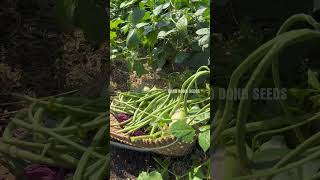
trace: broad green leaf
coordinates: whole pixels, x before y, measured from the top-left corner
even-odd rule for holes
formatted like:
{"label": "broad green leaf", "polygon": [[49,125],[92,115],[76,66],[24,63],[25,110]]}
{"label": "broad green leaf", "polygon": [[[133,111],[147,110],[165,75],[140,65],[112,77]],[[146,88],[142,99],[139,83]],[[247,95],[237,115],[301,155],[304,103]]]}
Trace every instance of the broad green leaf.
{"label": "broad green leaf", "polygon": [[166,61],[165,58],[163,51],[163,50],[156,48],[154,48],[152,53],[153,57],[155,60],[158,68],[162,68],[164,65]]}
{"label": "broad green leaf", "polygon": [[201,35],[211,34],[210,33],[210,29],[208,28],[203,28],[198,30],[197,29],[196,34]]}
{"label": "broad green leaf", "polygon": [[151,14],[148,10],[147,13],[146,11],[142,20],[145,21],[149,20],[151,15]]}
{"label": "broad green leaf", "polygon": [[201,132],[200,131],[198,138],[198,142],[200,146],[203,150],[205,153],[210,147],[210,128],[205,131]]}
{"label": "broad green leaf", "polygon": [[209,130],[210,130],[210,125],[207,125],[199,127],[199,131],[202,132]]}
{"label": "broad green leaf", "polygon": [[113,20],[110,22],[110,29],[114,29],[117,30],[120,28],[118,27],[119,25],[120,24],[124,22],[122,19],[118,18]]}
{"label": "broad green leaf", "polygon": [[125,35],[129,30],[129,26],[130,28],[129,24],[124,25],[121,29],[121,33],[122,31]]}
{"label": "broad green leaf", "polygon": [[184,62],[185,60],[189,58],[190,54],[185,52],[178,52],[175,58],[175,62],[174,60],[175,63],[180,64]]}
{"label": "broad green leaf", "polygon": [[198,166],[192,169],[194,170],[190,171],[190,174],[192,178],[192,180],[200,180],[205,179],[207,178],[203,172],[202,170],[203,166],[204,165],[199,165],[201,166]]}
{"label": "broad green leaf", "polygon": [[163,8],[161,9],[165,9],[169,7],[170,6],[170,2],[166,2],[168,3],[163,4]]}
{"label": "broad green leaf", "polygon": [[153,14],[157,16],[158,15],[163,11],[161,10],[163,10],[169,7],[170,5],[170,3],[168,2],[164,4],[162,4],[158,6],[153,10]]}
{"label": "broad green leaf", "polygon": [[147,39],[146,37],[147,41],[147,45],[151,47],[154,47],[158,40],[157,37],[157,33],[154,31],[152,31],[146,35]]}
{"label": "broad green leaf", "polygon": [[157,28],[159,28],[160,29],[170,25],[172,23],[168,21],[161,21],[156,23]]}
{"label": "broad green leaf", "polygon": [[154,16],[155,15],[159,15],[161,13],[163,6],[164,5],[161,5],[157,6],[153,11]]}
{"label": "broad green leaf", "polygon": [[207,7],[204,7],[199,9],[195,12],[194,16],[195,15],[196,16],[200,16],[206,11]]}
{"label": "broad green leaf", "polygon": [[134,62],[133,66],[133,70],[136,71],[137,75],[140,76],[144,74],[145,74],[146,71],[142,63],[140,62]]}
{"label": "broad green leaf", "polygon": [[158,39],[162,39],[166,37],[167,33],[164,31],[160,31],[158,34]]}
{"label": "broad green leaf", "polygon": [[172,33],[175,32],[175,29],[172,29],[172,30],[165,32],[167,31],[160,31],[158,34],[158,39],[164,39],[165,38]]}
{"label": "broad green leaf", "polygon": [[120,4],[120,8],[126,8],[130,6],[136,2],[138,1],[136,0],[130,0],[132,1],[127,1]]}
{"label": "broad green leaf", "polygon": [[132,24],[136,24],[140,22],[144,16],[145,10],[142,10],[137,7],[136,6],[133,10],[131,18],[131,22]]}
{"label": "broad green leaf", "polygon": [[116,39],[117,35],[116,32],[112,31],[110,33],[110,40],[112,40]]}
{"label": "broad green leaf", "polygon": [[308,72],[308,84],[313,88],[317,90],[320,90],[320,84],[316,76],[316,74],[309,69]]}
{"label": "broad green leaf", "polygon": [[209,61],[209,57],[210,57],[209,51],[204,51],[206,52],[201,52],[192,54],[192,56],[184,63],[187,65],[194,68],[199,67],[203,65],[208,65]]}
{"label": "broad green leaf", "polygon": [[204,113],[198,116],[193,120],[197,121],[202,121],[202,122],[209,119],[210,117],[210,112],[205,112],[207,113]]}
{"label": "broad green leaf", "polygon": [[186,16],[184,15],[177,21],[176,25],[177,29],[184,32],[187,32],[188,21]]}
{"label": "broad green leaf", "polygon": [[177,121],[176,121],[171,125],[170,130],[171,134],[178,138],[181,138],[182,141],[188,142],[192,142],[194,138],[195,132],[195,131],[191,125],[187,124],[185,120],[179,120]]}
{"label": "broad green leaf", "polygon": [[166,61],[163,55],[161,56],[160,56],[156,59],[156,63],[158,68],[161,68],[165,65]]}
{"label": "broad green leaf", "polygon": [[132,29],[134,30],[130,30],[130,32],[128,34],[126,42],[127,42],[127,47],[130,48],[134,48],[138,46],[140,42],[140,41],[137,31],[136,33],[136,29]]}
{"label": "broad green leaf", "polygon": [[156,171],[149,172],[151,173],[145,172],[144,171],[140,173],[137,179],[138,180],[163,180],[163,179],[160,173]]}
{"label": "broad green leaf", "polygon": [[136,25],[136,29],[137,27],[138,29],[145,26],[149,24],[150,23],[140,23]]}
{"label": "broad green leaf", "polygon": [[201,52],[202,50],[201,45],[200,47],[198,41],[193,41],[191,45],[192,51],[197,52]]}
{"label": "broad green leaf", "polygon": [[147,36],[145,35],[147,35],[154,30],[153,26],[149,25],[148,26],[144,26],[144,30],[143,35]]}
{"label": "broad green leaf", "polygon": [[195,114],[202,109],[197,105],[193,105],[195,106],[192,106],[188,112],[189,115],[191,115]]}
{"label": "broad green leaf", "polygon": [[193,180],[203,180],[203,179],[196,176],[191,179]]}
{"label": "broad green leaf", "polygon": [[210,35],[208,34],[206,35],[205,35],[201,38],[200,38],[198,42],[199,42],[199,46],[203,46],[208,45],[205,47],[208,47],[210,38]]}

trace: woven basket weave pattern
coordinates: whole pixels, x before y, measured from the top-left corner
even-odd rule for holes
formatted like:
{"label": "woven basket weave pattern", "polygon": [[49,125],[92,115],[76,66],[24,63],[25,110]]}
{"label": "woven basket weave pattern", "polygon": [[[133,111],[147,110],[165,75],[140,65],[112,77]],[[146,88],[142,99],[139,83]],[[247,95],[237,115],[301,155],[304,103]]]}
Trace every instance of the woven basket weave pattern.
{"label": "woven basket weave pattern", "polygon": [[121,127],[117,125],[118,123],[115,117],[111,114],[110,115],[110,134],[111,138],[119,141],[122,143],[133,146],[143,148],[155,148],[165,146],[171,144],[173,144],[165,148],[156,150],[153,150],[153,152],[164,155],[173,156],[183,156],[191,152],[192,148],[196,142],[195,139],[192,143],[188,143],[180,141],[173,143],[177,140],[174,136],[170,135],[155,139],[146,139],[134,141],[134,142],[130,140],[130,136],[123,133],[116,132],[122,129]]}

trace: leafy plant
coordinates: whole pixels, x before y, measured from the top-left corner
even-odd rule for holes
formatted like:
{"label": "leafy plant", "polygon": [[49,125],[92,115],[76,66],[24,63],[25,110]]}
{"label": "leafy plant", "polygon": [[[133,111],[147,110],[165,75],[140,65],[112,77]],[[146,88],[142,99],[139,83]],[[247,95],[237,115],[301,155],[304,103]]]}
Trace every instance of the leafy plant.
{"label": "leafy plant", "polygon": [[[158,1],[146,0],[138,1],[133,0],[124,2],[114,1],[111,2],[111,15],[110,28],[111,30],[110,35],[112,58],[123,58],[127,60],[131,70],[140,71],[144,67],[139,66],[139,70],[135,64],[142,64],[147,62],[151,66],[157,68],[162,68],[167,64],[181,64],[190,67],[197,67],[208,64],[209,54],[209,41],[210,33],[209,29],[210,19],[210,15],[209,0],[203,0],[194,1],[186,0],[162,0]],[[145,57],[142,59],[139,57]]]}
{"label": "leafy plant", "polygon": [[163,180],[163,179],[160,173],[156,171],[149,172],[151,173],[145,172],[144,171],[140,173],[138,177],[138,180]]}

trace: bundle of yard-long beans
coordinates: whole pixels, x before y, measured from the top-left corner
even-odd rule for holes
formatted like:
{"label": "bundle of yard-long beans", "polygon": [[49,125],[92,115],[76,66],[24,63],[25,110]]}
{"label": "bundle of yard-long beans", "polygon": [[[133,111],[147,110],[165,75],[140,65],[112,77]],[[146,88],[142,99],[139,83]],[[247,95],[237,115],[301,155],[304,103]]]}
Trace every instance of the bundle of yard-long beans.
{"label": "bundle of yard-long beans", "polygon": [[[116,97],[113,98],[111,105],[111,111],[118,120],[117,126],[122,126],[117,132],[128,136],[132,142],[144,139],[154,140],[171,135],[170,128],[172,124],[178,121],[184,121],[193,126],[208,122],[210,109],[210,93],[209,86],[206,86],[202,89],[198,89],[198,81],[201,77],[208,76],[210,72],[208,67],[204,66],[199,68],[197,72],[188,78],[182,85],[181,89],[176,89],[166,90],[154,88],[150,89],[145,87],[143,91],[139,91],[119,92]],[[121,115],[125,115],[130,118],[121,119]],[[195,139],[191,137],[191,141],[190,143]],[[207,115],[204,119],[204,115]]]}
{"label": "bundle of yard-long beans", "polygon": [[[0,151],[1,155],[8,159],[8,168],[15,174],[17,179],[24,179],[24,175],[23,168],[31,164],[41,164],[53,167],[64,168],[76,171],[72,178],[77,180],[86,179],[102,180],[108,178],[108,169],[110,157],[108,152],[109,124],[109,113],[105,112],[106,104],[105,99],[89,100],[85,98],[75,97],[66,97],[42,99],[38,99],[26,96],[16,94],[14,95],[30,103],[28,108],[22,109],[12,120],[6,128],[0,143]],[[17,136],[17,131],[23,130],[27,134],[22,137]]]}
{"label": "bundle of yard-long beans", "polygon": [[[239,101],[233,97],[231,93],[228,95],[223,108],[217,110],[213,124],[214,131],[212,135],[213,145],[213,149],[222,144],[225,148],[225,156],[224,167],[225,171],[223,175],[223,180],[236,179],[250,180],[259,179],[271,179],[276,175],[297,168],[299,169],[301,179],[320,179],[320,173],[317,169],[316,171],[302,174],[302,166],[311,161],[320,160],[320,133],[316,121],[320,120],[319,109],[319,99],[320,85],[314,73],[309,70],[307,74],[309,87],[304,87],[305,89],[295,86],[294,93],[290,90],[288,97],[284,99],[280,98],[274,99],[274,105],[279,106],[280,112],[271,119],[261,121],[254,118],[253,110],[257,109],[262,110],[269,109],[273,112],[272,106],[266,106],[267,103],[260,103],[259,106],[253,106],[259,102],[254,101],[250,93],[248,97],[243,97]],[[281,90],[280,75],[281,70],[279,64],[281,53],[288,48],[307,46],[307,49],[320,50],[320,24],[310,16],[302,14],[298,14],[291,17],[283,24],[275,38],[267,42],[256,50],[235,69],[230,79],[228,90],[243,87],[239,82],[244,81],[245,92],[250,92],[255,88],[266,87],[261,84],[266,81],[267,73],[270,69],[273,77],[273,85],[277,90]],[[286,145],[291,148],[270,149],[264,150],[261,145],[268,143],[275,134],[285,138]],[[252,73],[246,82],[243,80],[245,75]],[[306,108],[307,104],[312,104],[312,107]],[[270,158],[260,159],[262,156]],[[301,105],[296,102],[303,102]],[[271,116],[270,111],[267,115]],[[259,155],[259,159],[255,159]],[[319,163],[317,165],[319,169]]]}

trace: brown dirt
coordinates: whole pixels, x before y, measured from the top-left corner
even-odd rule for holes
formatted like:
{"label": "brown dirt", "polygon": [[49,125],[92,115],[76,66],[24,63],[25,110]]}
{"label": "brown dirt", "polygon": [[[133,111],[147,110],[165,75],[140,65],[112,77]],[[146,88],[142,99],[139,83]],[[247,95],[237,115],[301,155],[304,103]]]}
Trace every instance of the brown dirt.
{"label": "brown dirt", "polygon": [[136,178],[142,170],[146,171],[154,168],[152,161],[152,157],[150,153],[141,153],[133,151],[126,150],[112,147],[111,150],[111,166],[110,179],[115,180],[136,179]]}
{"label": "brown dirt", "polygon": [[110,85],[112,90],[114,91],[118,91],[137,90],[142,88],[145,86],[151,87],[155,86],[159,88],[166,88],[167,86],[167,81],[161,78],[160,74],[149,68],[151,67],[146,67],[147,71],[149,72],[140,76],[137,75],[136,72],[129,72],[129,70],[126,61],[122,60],[116,60],[111,62],[111,78]]}

